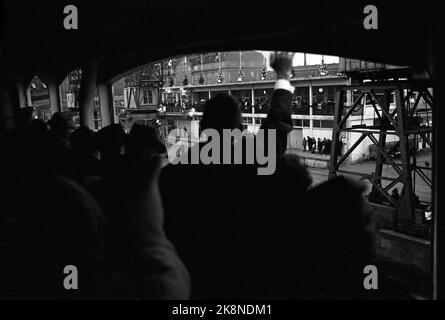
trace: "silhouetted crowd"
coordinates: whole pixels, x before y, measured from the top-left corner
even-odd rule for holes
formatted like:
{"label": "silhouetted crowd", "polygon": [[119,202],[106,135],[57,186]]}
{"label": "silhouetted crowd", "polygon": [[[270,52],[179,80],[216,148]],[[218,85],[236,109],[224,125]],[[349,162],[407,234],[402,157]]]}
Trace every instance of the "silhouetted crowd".
{"label": "silhouetted crowd", "polygon": [[303,137],[302,143],[303,151],[305,152],[306,150],[314,154],[316,153],[324,155],[330,155],[332,142],[331,140],[324,137],[323,139],[307,136],[308,137]]}
{"label": "silhouetted crowd", "polygon": [[[96,133],[84,126],[76,128],[70,118],[57,112],[48,123],[32,119],[32,110],[22,108],[17,116],[15,130],[1,139],[2,190],[1,207],[1,253],[0,294],[2,298],[129,299],[370,299],[409,298],[409,294],[379,271],[379,290],[366,290],[363,285],[365,265],[376,265],[372,212],[362,196],[363,188],[344,178],[337,178],[311,188],[311,178],[296,156],[285,154],[288,134],[293,127],[290,115],[292,92],[277,87],[272,96],[267,116],[261,128],[277,130],[275,174],[263,176],[257,174],[259,163],[223,164],[168,165],[161,169],[161,159],[167,153],[155,128],[135,124],[127,134],[119,124],[108,125]],[[238,102],[230,95],[218,95],[205,103],[201,129],[211,128],[219,131],[241,127],[241,111]],[[78,290],[65,290],[63,269],[68,265],[76,265],[79,275]],[[277,56],[274,68],[279,74],[281,57]],[[197,147],[205,149],[207,142],[201,142]],[[346,193],[349,201],[340,200]]]}

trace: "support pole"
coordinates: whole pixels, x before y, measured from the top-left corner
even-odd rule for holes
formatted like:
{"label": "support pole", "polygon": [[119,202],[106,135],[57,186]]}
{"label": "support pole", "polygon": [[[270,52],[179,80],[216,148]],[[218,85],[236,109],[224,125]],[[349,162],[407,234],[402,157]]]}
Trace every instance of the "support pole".
{"label": "support pole", "polygon": [[309,111],[310,119],[309,124],[310,122],[310,126],[311,138],[313,135],[313,106],[312,108],[313,102],[313,92],[312,83],[310,83],[309,86]]}
{"label": "support pole", "polygon": [[445,139],[443,139],[445,128],[440,124],[444,122],[445,118],[445,110],[439,106],[445,105],[445,66],[443,58],[445,51],[441,42],[443,36],[444,24],[443,20],[437,17],[436,21],[434,37],[431,41],[435,46],[431,48],[430,65],[434,80],[434,102],[432,110],[433,128],[433,146],[432,150],[433,154],[433,177],[432,200],[433,204],[432,209],[432,248],[433,298],[437,300],[440,299],[445,299],[445,216],[443,190],[445,190],[445,168],[443,165],[445,159],[443,151],[445,147]]}
{"label": "support pole", "polygon": [[48,80],[48,89],[51,112],[53,114],[57,112],[61,112],[63,110],[61,109],[60,96],[59,85],[54,79],[50,78]]}
{"label": "support pole", "polygon": [[404,205],[405,212],[403,214],[403,218],[415,222],[414,210],[413,206],[412,195],[412,185],[410,165],[409,147],[408,142],[408,138],[405,132],[406,118],[403,102],[403,96],[402,98],[403,89],[399,87],[395,92],[397,115],[397,125],[396,132],[399,137],[400,141],[400,147],[402,167],[403,170],[402,179],[404,185],[403,190],[401,194],[401,201],[403,201]]}
{"label": "support pole", "polygon": [[79,102],[80,108],[80,124],[86,126],[91,129],[95,128],[94,127],[94,99],[97,80],[98,68],[96,61],[92,61],[87,64],[82,73],[82,77],[81,81]]}
{"label": "support pole", "polygon": [[113,84],[104,84],[102,83],[98,85],[98,91],[100,104],[101,124],[102,128],[114,123],[115,123],[114,105],[113,92]]}
{"label": "support pole", "polygon": [[28,85],[26,89],[27,102],[28,106],[32,106],[32,99],[30,85]]}
{"label": "support pole", "polygon": [[15,81],[16,83],[18,95],[19,100],[19,104],[20,108],[25,108],[27,105],[27,101],[26,90],[25,85],[23,81]]}
{"label": "support pole", "polygon": [[15,96],[16,90],[12,90],[12,85],[6,81],[0,80],[0,133],[7,133],[13,130],[15,125],[14,120],[15,111],[17,108],[16,100],[19,98]]}
{"label": "support pole", "polygon": [[[381,147],[385,150],[386,142],[386,133],[388,126],[390,122],[383,112],[380,125],[380,131],[383,132],[379,134],[379,138],[378,142]],[[383,167],[385,160],[383,155],[380,151],[377,156],[375,173],[376,177],[376,183],[381,186],[381,179],[377,177],[381,177],[383,172]],[[391,94],[390,90],[385,90],[385,97],[384,102],[385,103],[381,104],[381,108],[385,108],[385,110],[389,113],[390,96]]]}
{"label": "support pole", "polygon": [[340,123],[343,111],[343,98],[344,92],[341,88],[336,92],[335,101],[334,120],[334,124],[332,134],[332,140],[330,161],[329,170],[329,179],[333,179],[336,175],[335,170],[336,172],[336,166],[338,158],[339,150],[338,151],[339,145],[338,141],[340,137],[341,128],[340,127]]}

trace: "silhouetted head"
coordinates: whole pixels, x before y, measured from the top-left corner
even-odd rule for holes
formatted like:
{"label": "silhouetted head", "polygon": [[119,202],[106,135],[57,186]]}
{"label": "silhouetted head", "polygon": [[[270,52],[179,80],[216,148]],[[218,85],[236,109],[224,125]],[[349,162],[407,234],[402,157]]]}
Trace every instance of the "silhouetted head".
{"label": "silhouetted head", "polygon": [[[359,299],[367,293],[363,288],[364,270],[365,266],[375,264],[376,260],[375,241],[375,224],[372,210],[362,195],[367,186],[342,177],[338,177],[318,185],[308,192],[303,201],[307,201],[308,211],[300,217],[299,222],[294,231],[300,259],[299,263],[302,287],[308,295],[314,298],[343,299]],[[347,194],[347,200],[342,198]]]}
{"label": "silhouetted head", "polygon": [[82,125],[73,132],[70,136],[70,143],[72,148],[77,151],[90,154],[94,151],[94,132],[86,126]]}
{"label": "silhouetted head", "polygon": [[32,136],[37,137],[35,136],[39,137],[43,136],[48,130],[49,129],[47,124],[43,120],[39,119],[35,119],[31,121],[29,125],[29,131]]}
{"label": "silhouetted head", "polygon": [[113,124],[103,128],[97,132],[96,139],[97,149],[99,150],[102,159],[111,156],[111,157],[118,156],[122,155],[125,144],[125,132],[121,125],[117,124]]}
{"label": "silhouetted head", "polygon": [[15,126],[18,127],[22,127],[27,125],[31,122],[33,118],[34,108],[32,107],[24,107],[26,108],[22,108],[18,109],[15,115]]}
{"label": "silhouetted head", "polygon": [[157,129],[150,127],[142,125],[134,124],[127,138],[126,151],[127,156],[133,160],[149,160],[153,154],[161,154],[166,152],[166,148],[164,144],[160,141],[159,133]]}
{"label": "silhouetted head", "polygon": [[230,129],[241,128],[242,121],[241,118],[241,111],[238,103],[232,96],[225,94],[219,94],[209,100],[205,103],[204,108],[203,117],[200,124],[202,130],[209,129],[214,129],[220,131],[224,129]]}
{"label": "silhouetted head", "polygon": [[75,124],[71,117],[65,113],[61,112],[56,112],[48,123],[51,129],[51,132],[57,136],[68,139],[70,135],[75,128]]}

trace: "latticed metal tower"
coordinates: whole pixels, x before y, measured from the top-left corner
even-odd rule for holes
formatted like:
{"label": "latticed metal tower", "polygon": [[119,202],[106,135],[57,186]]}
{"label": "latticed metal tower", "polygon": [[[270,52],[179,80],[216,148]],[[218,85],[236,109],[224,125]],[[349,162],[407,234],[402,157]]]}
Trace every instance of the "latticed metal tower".
{"label": "latticed metal tower", "polygon": [[[426,125],[421,125],[421,113],[428,115],[434,111],[433,97],[426,84],[416,84],[401,82],[391,84],[387,83],[372,83],[368,85],[342,87],[337,91],[336,96],[329,177],[330,179],[340,174],[350,174],[359,176],[371,182],[372,190],[368,197],[369,202],[386,203],[394,209],[393,223],[395,228],[403,230],[417,230],[417,233],[425,233],[425,229],[422,225],[422,212],[416,209],[417,199],[415,193],[415,175],[419,176],[431,189],[432,183],[428,173],[433,168],[417,164],[416,156],[418,147],[417,140],[421,139],[432,148],[432,124],[428,121]],[[371,173],[365,173],[346,169],[342,166],[355,149],[368,138],[377,149],[375,165],[375,171]],[[374,110],[375,117],[373,126],[365,125],[351,126],[350,117],[365,107],[366,98]],[[351,147],[342,155],[340,137],[347,133],[354,133],[360,136]],[[360,93],[351,106],[344,105],[347,97],[354,90]],[[389,191],[397,185],[401,185],[402,189],[399,198],[394,198]],[[395,171],[395,175],[384,174],[383,167],[385,163]],[[387,143],[387,137],[391,135],[396,136],[396,143],[391,144]],[[395,107],[390,105],[391,97],[394,93]],[[376,92],[383,93],[383,98],[377,98]],[[425,102],[420,106],[421,98]]]}

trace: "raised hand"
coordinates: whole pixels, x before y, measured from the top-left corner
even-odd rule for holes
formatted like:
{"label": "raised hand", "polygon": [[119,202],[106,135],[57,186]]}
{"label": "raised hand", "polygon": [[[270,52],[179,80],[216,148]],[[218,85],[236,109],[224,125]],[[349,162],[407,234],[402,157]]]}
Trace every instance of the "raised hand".
{"label": "raised hand", "polygon": [[289,80],[292,72],[292,63],[294,55],[294,53],[287,52],[283,52],[277,51],[279,52],[275,52],[271,53],[270,60],[270,66],[273,68],[277,75],[277,79],[284,79]]}

